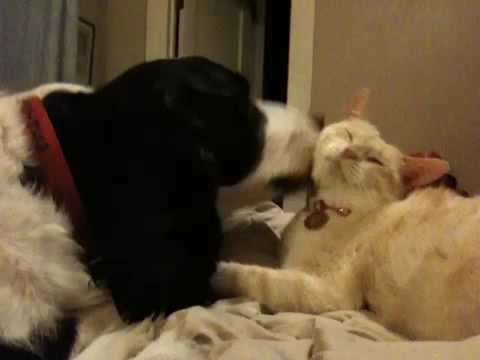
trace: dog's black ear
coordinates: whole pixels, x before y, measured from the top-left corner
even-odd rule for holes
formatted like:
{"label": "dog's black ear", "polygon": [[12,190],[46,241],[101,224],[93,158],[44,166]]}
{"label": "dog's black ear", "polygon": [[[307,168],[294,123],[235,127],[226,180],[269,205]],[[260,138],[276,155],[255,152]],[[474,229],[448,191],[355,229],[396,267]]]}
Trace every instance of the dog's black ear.
{"label": "dog's black ear", "polygon": [[227,68],[222,65],[202,57],[187,57],[177,60],[178,68],[175,69],[177,73],[182,75],[176,78],[174,82],[170,82],[166,88],[163,80],[158,86],[162,95],[166,108],[175,114],[179,115],[185,119],[192,120],[194,124],[199,122],[194,120],[202,117],[199,113],[211,112],[215,108],[215,115],[221,114],[221,108],[228,104],[248,101],[250,89],[247,79],[240,74]]}
{"label": "dog's black ear", "polygon": [[203,58],[182,58],[182,63],[184,74],[181,81],[169,87],[164,94],[165,105],[171,114],[181,123],[188,126],[196,136],[201,153],[206,155],[207,163],[212,165],[213,172],[216,174],[221,185],[232,185],[247,175],[258,162],[261,155],[264,142],[263,129],[264,119],[250,98],[248,81],[240,74],[220,65]]}
{"label": "dog's black ear", "polygon": [[202,57],[189,57],[182,59],[188,68],[188,75],[186,78],[187,85],[193,90],[205,94],[224,97],[230,97],[234,96],[249,97],[249,85],[247,80],[241,75],[219,64]]}

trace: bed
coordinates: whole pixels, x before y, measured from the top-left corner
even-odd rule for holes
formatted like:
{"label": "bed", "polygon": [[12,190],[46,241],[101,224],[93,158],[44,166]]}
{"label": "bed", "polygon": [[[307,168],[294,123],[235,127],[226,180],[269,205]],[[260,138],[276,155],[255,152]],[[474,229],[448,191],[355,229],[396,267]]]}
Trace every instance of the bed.
{"label": "bed", "polygon": [[[250,359],[271,360],[307,359],[322,360],[398,360],[402,359],[423,360],[480,360],[480,336],[456,342],[412,342],[378,324],[369,312],[345,311],[326,313],[318,316],[296,313],[285,313],[271,314],[258,303],[247,299],[236,298],[220,300],[208,308],[198,306],[179,311],[164,319],[158,320],[155,338],[134,360],[171,360],[175,359],[202,360]],[[275,253],[281,231],[294,215],[284,211],[273,203],[264,203],[255,207],[238,211],[226,223],[226,236],[222,259],[273,266],[276,262]]]}

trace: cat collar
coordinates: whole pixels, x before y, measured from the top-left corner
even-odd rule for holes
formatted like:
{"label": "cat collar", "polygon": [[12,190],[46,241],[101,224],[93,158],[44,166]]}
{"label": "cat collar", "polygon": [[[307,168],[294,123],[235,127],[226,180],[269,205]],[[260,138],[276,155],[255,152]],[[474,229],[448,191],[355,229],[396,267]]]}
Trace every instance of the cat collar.
{"label": "cat collar", "polygon": [[306,228],[312,230],[317,229],[321,227],[327,223],[329,219],[329,215],[327,214],[327,210],[333,211],[338,215],[344,217],[348,217],[351,213],[351,209],[344,207],[337,207],[326,204],[324,200],[316,200],[313,204],[313,209],[305,219],[304,222]]}

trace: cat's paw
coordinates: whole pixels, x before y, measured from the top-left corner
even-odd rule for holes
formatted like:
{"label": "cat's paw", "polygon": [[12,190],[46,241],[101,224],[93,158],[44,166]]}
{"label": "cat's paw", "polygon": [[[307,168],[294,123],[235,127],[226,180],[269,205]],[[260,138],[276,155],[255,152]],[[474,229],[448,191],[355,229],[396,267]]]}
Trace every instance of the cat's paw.
{"label": "cat's paw", "polygon": [[111,345],[114,350],[115,355],[111,357],[120,360],[125,360],[133,358],[152,342],[155,336],[155,326],[150,317],[140,322],[129,326],[116,333],[116,337],[112,341]]}
{"label": "cat's paw", "polygon": [[238,275],[237,266],[240,265],[230,262],[221,262],[217,265],[217,269],[211,279],[211,284],[213,289],[218,295],[227,297],[241,295],[237,290],[238,284]]}
{"label": "cat's paw", "polygon": [[136,355],[141,351],[154,339],[155,335],[155,326],[151,318],[147,318],[140,323],[132,326],[126,334],[123,345],[125,349],[126,358],[128,359]]}

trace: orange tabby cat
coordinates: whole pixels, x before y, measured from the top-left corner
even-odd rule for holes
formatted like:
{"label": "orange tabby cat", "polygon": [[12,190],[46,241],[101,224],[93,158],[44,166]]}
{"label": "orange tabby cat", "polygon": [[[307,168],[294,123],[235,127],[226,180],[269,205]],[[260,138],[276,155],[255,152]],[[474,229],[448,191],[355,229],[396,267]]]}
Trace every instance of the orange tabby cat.
{"label": "orange tabby cat", "polygon": [[212,281],[217,290],[224,294],[250,297],[266,305],[275,311],[294,311],[316,313],[337,310],[369,308],[385,326],[413,339],[460,339],[480,333],[480,198],[463,198],[446,188],[419,188],[407,197],[408,192],[438,179],[448,171],[448,163],[438,159],[409,157],[383,141],[375,127],[361,117],[369,94],[363,89],[351,102],[345,120],[327,127],[317,142],[313,175],[316,190],[311,196],[307,209],[299,212],[284,232],[282,268],[277,269],[234,263],[221,263]]}

